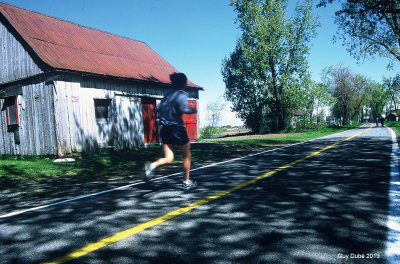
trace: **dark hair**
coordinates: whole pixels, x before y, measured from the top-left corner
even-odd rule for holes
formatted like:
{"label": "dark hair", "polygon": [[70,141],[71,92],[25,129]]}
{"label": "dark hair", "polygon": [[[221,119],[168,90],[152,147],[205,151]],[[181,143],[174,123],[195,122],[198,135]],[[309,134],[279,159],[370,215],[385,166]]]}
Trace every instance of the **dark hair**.
{"label": "dark hair", "polygon": [[173,88],[176,89],[180,89],[187,85],[187,78],[185,74],[183,73],[175,73],[169,75]]}

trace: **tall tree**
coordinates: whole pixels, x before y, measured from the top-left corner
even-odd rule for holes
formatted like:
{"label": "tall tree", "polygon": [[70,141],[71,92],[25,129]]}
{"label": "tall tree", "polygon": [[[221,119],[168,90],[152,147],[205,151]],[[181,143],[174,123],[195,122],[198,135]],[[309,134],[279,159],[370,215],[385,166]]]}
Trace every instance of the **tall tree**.
{"label": "tall tree", "polygon": [[358,59],[363,58],[368,55],[369,56],[377,55],[400,61],[400,1],[396,0],[320,0],[318,6],[325,6],[330,3],[337,2],[342,3],[342,8],[335,13],[336,17],[335,21],[339,27],[339,37],[343,40],[345,45],[352,56]]}
{"label": "tall tree", "polygon": [[349,124],[352,119],[356,117],[359,119],[366,98],[364,93],[367,82],[363,77],[358,75],[354,75],[349,69],[343,66],[339,65],[331,69],[328,73],[331,78],[326,78],[327,82],[327,85],[329,85],[332,95],[335,100],[332,110],[333,115],[338,119],[344,124]]}
{"label": "tall tree", "polygon": [[287,125],[302,96],[309,83],[308,63],[306,57],[309,51],[311,38],[315,36],[316,28],[320,25],[312,14],[313,0],[307,0],[299,1],[293,16],[288,19],[286,15],[288,0],[279,1],[271,0],[232,0],[232,5],[237,13],[237,21],[242,31],[242,35],[238,40],[235,50],[228,58],[224,59],[222,67],[222,74],[226,85],[225,96],[233,105],[233,110],[238,112],[239,117],[245,117],[245,123],[255,130],[259,130],[266,119],[277,120],[277,125],[276,129],[281,130]]}
{"label": "tall tree", "polygon": [[308,100],[304,101],[308,103],[305,108],[308,115],[310,123],[316,123],[318,126],[322,120],[324,114],[327,107],[331,106],[333,102],[332,96],[329,92],[328,86],[322,83],[317,83],[313,82],[310,89],[306,95]]}
{"label": "tall tree", "polygon": [[397,104],[399,100],[400,94],[400,74],[398,74],[394,77],[384,78],[383,80],[384,86],[387,92],[391,99],[391,107],[392,105],[394,106],[394,110],[396,110],[398,109],[398,105]]}
{"label": "tall tree", "polygon": [[383,113],[384,107],[387,103],[389,101],[389,97],[388,93],[384,88],[382,84],[372,82],[368,84],[367,88],[367,92],[369,96],[368,101],[369,101],[368,105],[371,111],[371,115],[373,119],[380,117]]}
{"label": "tall tree", "polygon": [[250,64],[245,58],[240,43],[237,43],[236,47],[233,53],[231,54],[229,59],[225,59],[223,63],[223,68],[222,72],[226,87],[225,92],[225,96],[227,100],[231,101],[232,105],[232,111],[236,112],[238,117],[242,119],[245,125],[256,133],[261,133],[261,121],[266,111],[267,106],[266,97],[263,92],[263,86],[259,83],[255,77]]}

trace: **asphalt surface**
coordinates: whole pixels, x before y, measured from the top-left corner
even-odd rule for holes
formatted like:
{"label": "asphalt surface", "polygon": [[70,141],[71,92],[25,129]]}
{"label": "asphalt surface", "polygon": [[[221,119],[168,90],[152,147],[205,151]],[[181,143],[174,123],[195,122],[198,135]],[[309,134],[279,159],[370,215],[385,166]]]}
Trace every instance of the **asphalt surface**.
{"label": "asphalt surface", "polygon": [[[388,232],[389,199],[392,144],[391,134],[387,128],[373,127],[367,132],[281,170],[270,176],[228,193],[164,222],[141,231],[136,234],[73,259],[66,263],[386,263],[385,255]],[[48,262],[64,256],[76,250],[143,223],[235,186],[302,158],[366,129],[361,128],[304,143],[194,171],[190,176],[198,182],[198,188],[189,191],[181,189],[181,176],[177,175],[132,186],[128,188],[0,219],[0,263],[39,263]]]}

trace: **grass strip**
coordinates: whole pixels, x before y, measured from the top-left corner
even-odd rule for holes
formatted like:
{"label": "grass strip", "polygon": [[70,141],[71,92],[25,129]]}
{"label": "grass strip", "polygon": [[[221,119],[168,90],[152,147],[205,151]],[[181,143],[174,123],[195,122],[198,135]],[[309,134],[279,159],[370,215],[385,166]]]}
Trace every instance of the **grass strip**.
{"label": "grass strip", "polygon": [[388,121],[384,123],[386,124],[384,125],[391,127],[395,132],[398,139],[400,136],[400,121]]}
{"label": "grass strip", "polygon": [[[77,160],[72,163],[54,163],[51,158],[40,156],[22,156],[0,155],[0,189],[5,189],[13,185],[52,181],[62,182],[66,180],[82,184],[89,182],[98,181],[125,179],[130,179],[138,176],[141,172],[145,162],[155,160],[163,155],[162,148],[158,145],[151,145],[146,148],[138,150],[112,150],[112,149],[89,153],[74,154],[73,157]],[[313,139],[353,128],[359,125],[336,128],[328,128],[319,130],[305,131],[299,134],[274,138],[264,138],[221,141],[215,140],[206,143],[192,144],[192,166],[197,167],[201,166],[211,161],[216,162],[222,161],[246,155],[250,153],[260,151],[273,146],[289,144]],[[179,166],[182,161],[181,155],[177,151],[175,166]]]}

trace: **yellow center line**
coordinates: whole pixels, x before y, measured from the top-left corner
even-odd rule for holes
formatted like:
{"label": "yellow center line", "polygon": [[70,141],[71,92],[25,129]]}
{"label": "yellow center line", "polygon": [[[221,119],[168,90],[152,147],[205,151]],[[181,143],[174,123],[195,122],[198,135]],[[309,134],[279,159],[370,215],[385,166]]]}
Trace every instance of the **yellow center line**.
{"label": "yellow center line", "polygon": [[243,188],[258,181],[268,177],[305,160],[315,156],[340,144],[344,142],[352,139],[366,132],[372,128],[372,124],[369,128],[354,135],[312,153],[302,158],[277,168],[252,179],[237,185],[231,188],[217,193],[206,198],[190,204],[186,206],[173,211],[154,219],[117,233],[111,236],[76,250],[66,255],[49,262],[43,264],[60,264],[83,256],[112,244],[125,239],[143,231],[179,216],[196,208],[235,191]]}

